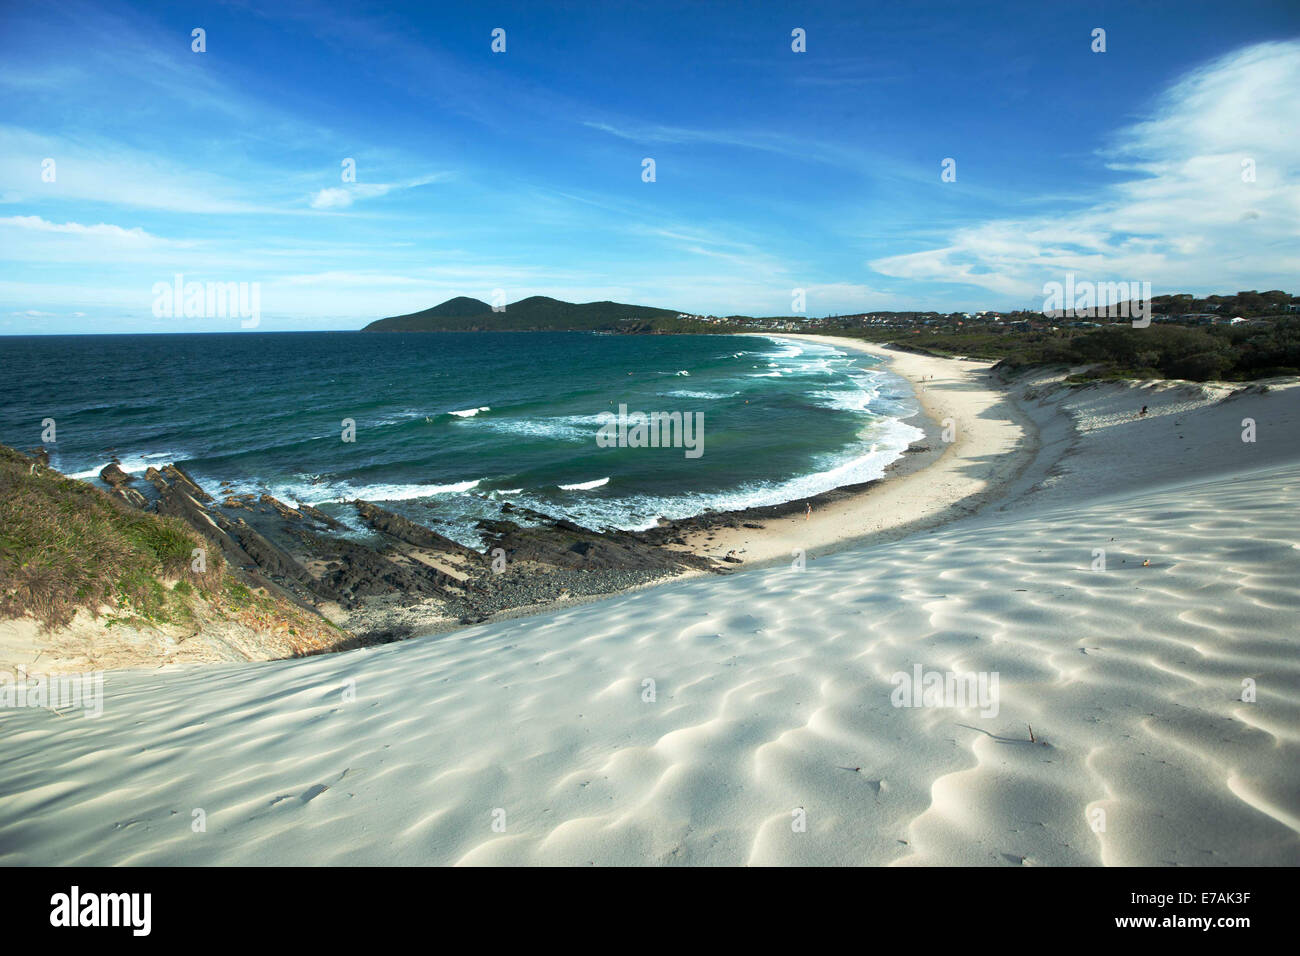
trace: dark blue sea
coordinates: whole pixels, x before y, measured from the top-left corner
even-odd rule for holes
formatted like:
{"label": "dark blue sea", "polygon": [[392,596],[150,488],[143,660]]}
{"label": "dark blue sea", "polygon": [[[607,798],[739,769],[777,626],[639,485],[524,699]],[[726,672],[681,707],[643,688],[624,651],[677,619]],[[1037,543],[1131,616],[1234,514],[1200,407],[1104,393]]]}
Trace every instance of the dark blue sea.
{"label": "dark blue sea", "polygon": [[[504,500],[595,527],[645,528],[659,519],[782,502],[877,477],[920,431],[904,421],[918,411],[906,384],[866,356],[824,345],[752,336],[630,336],[581,333],[248,333],[218,334],[0,337],[0,442],[23,449],[41,444],[43,419],[56,421],[51,466],[89,481],[114,456],[129,473],[176,461],[215,495],[224,480],[237,492],[268,492],[286,502],[315,504],[355,527],[351,498],[377,501],[468,543],[477,543],[473,520],[497,516]],[[704,413],[702,455],[690,458],[682,448],[599,447],[596,440],[602,414],[622,405],[630,411]],[[355,421],[355,441],[343,441],[344,418]]]}

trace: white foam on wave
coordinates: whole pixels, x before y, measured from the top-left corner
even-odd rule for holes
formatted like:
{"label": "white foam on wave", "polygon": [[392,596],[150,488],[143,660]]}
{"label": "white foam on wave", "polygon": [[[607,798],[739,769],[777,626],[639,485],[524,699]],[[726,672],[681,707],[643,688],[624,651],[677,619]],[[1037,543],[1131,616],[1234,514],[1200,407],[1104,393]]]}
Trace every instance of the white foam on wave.
{"label": "white foam on wave", "polygon": [[451,415],[462,418],[470,418],[475,416],[482,412],[491,410],[489,406],[484,406],[480,407],[461,410],[454,410],[447,413]]}
{"label": "white foam on wave", "polygon": [[592,441],[601,420],[598,415],[583,415],[558,416],[536,419],[511,418],[507,419],[485,419],[475,423],[476,427],[485,428],[502,433],[523,435],[532,437],[572,441]]}
{"label": "white foam on wave", "polygon": [[725,393],[697,390],[678,389],[659,393],[663,397],[689,398],[715,400],[734,397],[739,395],[739,392],[729,392]]}
{"label": "white foam on wave", "polygon": [[766,358],[789,362],[804,356],[813,361],[823,361],[830,358],[849,358],[848,353],[834,345],[801,341],[797,343],[789,340],[771,336],[764,336],[775,347],[777,351],[762,353]]}
{"label": "white foam on wave", "polygon": [[[865,375],[850,376],[843,387],[823,389],[811,392],[810,397],[817,400],[816,404],[822,407],[854,412],[864,412],[880,415],[887,411],[881,400],[881,390],[885,383],[882,375],[869,373]],[[903,411],[897,402],[890,402],[888,410]]]}
{"label": "white foam on wave", "polygon": [[[187,460],[188,454],[184,452],[159,452],[124,458],[120,460],[119,467],[128,474],[142,476],[148,468]],[[85,470],[74,472],[64,472],[66,477],[79,480],[91,480],[97,478],[102,470],[111,462],[105,459],[100,465]]]}
{"label": "white foam on wave", "polygon": [[836,375],[842,371],[838,366],[843,363],[836,363],[833,358],[816,358],[809,361],[800,363],[787,370],[797,374],[816,375]]}
{"label": "white foam on wave", "polygon": [[426,412],[416,409],[407,409],[387,417],[379,419],[374,422],[374,426],[380,426],[399,425],[409,421],[423,417],[427,420],[429,416]]}
{"label": "white foam on wave", "polygon": [[[893,418],[875,420],[864,430],[861,441],[846,457],[842,454],[824,456],[813,472],[780,481],[756,482],[722,492],[686,492],[672,496],[592,497],[564,503],[552,498],[524,494],[513,500],[518,504],[575,521],[588,527],[644,530],[656,526],[661,519],[675,520],[696,516],[709,510],[730,511],[774,505],[809,497],[848,485],[854,485],[882,478],[888,465],[899,458],[908,445],[924,436],[922,429]],[[605,484],[609,479],[577,485],[559,486],[567,490],[584,490]]]}
{"label": "white foam on wave", "polygon": [[566,485],[558,485],[560,489],[568,491],[577,490],[589,490],[607,485],[611,479],[608,476],[603,478],[585,482]]}
{"label": "white foam on wave", "polygon": [[231,490],[223,489],[223,493],[246,493],[267,490],[276,498],[315,506],[361,499],[372,501],[401,501],[447,494],[458,494],[476,488],[483,479],[475,479],[443,484],[417,484],[381,483],[358,485],[348,481],[315,480],[314,476],[303,475],[292,481],[232,483]]}
{"label": "white foam on wave", "polygon": [[382,484],[363,486],[357,490],[356,497],[380,500],[405,500],[442,494],[461,493],[475,488],[482,479],[474,479],[439,485],[435,484],[419,485]]}
{"label": "white foam on wave", "polygon": [[819,400],[815,403],[822,407],[853,412],[865,412],[870,410],[870,406],[876,395],[873,391],[862,389],[846,389],[842,390],[822,390],[811,393],[812,397]]}
{"label": "white foam on wave", "polygon": [[781,359],[795,358],[804,354],[805,348],[788,340],[776,339],[770,339],[780,348],[773,357]]}

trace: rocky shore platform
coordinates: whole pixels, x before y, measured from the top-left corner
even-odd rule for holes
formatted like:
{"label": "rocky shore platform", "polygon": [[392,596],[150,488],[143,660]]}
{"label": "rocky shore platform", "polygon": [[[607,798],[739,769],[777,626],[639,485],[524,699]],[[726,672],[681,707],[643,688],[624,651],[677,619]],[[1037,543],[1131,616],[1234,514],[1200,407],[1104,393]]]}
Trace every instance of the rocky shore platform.
{"label": "rocky shore platform", "polygon": [[268,494],[227,494],[228,488],[205,489],[178,464],[149,469],[141,475],[128,474],[114,461],[101,470],[99,478],[111,493],[136,508],[183,519],[214,547],[245,583],[277,593],[332,620],[355,636],[353,646],[372,645],[590,599],[690,573],[726,573],[740,561],[717,561],[673,546],[682,536],[674,523],[645,532],[588,529],[569,521],[505,503],[502,519],[478,521],[483,546],[476,550],[376,503],[363,500],[349,501],[358,519],[353,528],[312,505],[282,501]]}

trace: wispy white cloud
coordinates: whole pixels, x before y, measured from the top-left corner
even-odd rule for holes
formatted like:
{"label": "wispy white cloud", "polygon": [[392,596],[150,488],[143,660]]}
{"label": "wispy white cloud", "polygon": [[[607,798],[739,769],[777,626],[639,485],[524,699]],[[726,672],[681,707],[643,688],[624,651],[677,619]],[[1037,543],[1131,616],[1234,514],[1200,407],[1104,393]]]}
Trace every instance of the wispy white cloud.
{"label": "wispy white cloud", "polygon": [[1280,276],[1300,274],[1300,156],[1295,147],[1300,121],[1300,42],[1270,42],[1249,47],[1218,59],[1184,77],[1161,96],[1148,118],[1120,130],[1100,157],[1110,167],[1131,177],[1102,191],[1099,199],[1071,213],[989,221],[953,230],[944,247],[875,259],[868,264],[879,273],[908,280],[969,285],[1019,299],[1039,295],[1043,283],[1070,271],[1095,279],[1152,281],[1154,290],[1197,290],[1209,283],[1216,289],[1275,284]]}
{"label": "wispy white cloud", "polygon": [[338,209],[350,207],[356,200],[380,197],[395,191],[406,190],[450,179],[448,172],[427,175],[399,183],[350,183],[343,187],[333,187],[321,189],[312,198],[310,204],[315,209]]}
{"label": "wispy white cloud", "polygon": [[146,243],[160,243],[164,241],[138,227],[128,229],[116,225],[101,223],[92,225],[70,222],[60,224],[48,221],[38,216],[14,216],[0,218],[0,227],[9,227],[36,232],[65,234],[74,236],[99,238],[115,242]]}
{"label": "wispy white cloud", "polygon": [[775,154],[802,162],[823,163],[853,170],[862,170],[872,165],[874,173],[911,174],[905,167],[896,166],[879,156],[873,156],[860,149],[847,149],[837,144],[799,135],[717,129],[692,128],[659,124],[621,121],[617,123],[591,120],[582,121],[582,125],[626,141],[643,144],[700,144],[742,149]]}
{"label": "wispy white cloud", "polygon": [[[0,73],[0,211],[23,214],[0,219],[0,309],[148,312],[150,285],[179,271],[198,279],[260,281],[265,310],[365,319],[419,309],[456,293],[485,298],[502,287],[511,301],[534,293],[584,301],[607,298],[711,312],[789,313],[791,290],[805,288],[811,314],[990,301],[989,292],[1023,303],[1065,270],[1195,289],[1200,284],[1275,287],[1300,270],[1297,260],[1296,43],[1262,44],[1208,65],[1173,88],[1081,170],[1078,156],[1097,139],[1046,142],[1025,150],[1038,115],[1020,106],[985,117],[990,143],[1009,133],[1029,166],[1069,170],[1054,182],[964,175],[960,190],[939,186],[937,162],[969,128],[925,136],[928,119],[867,101],[851,87],[894,80],[888,66],[846,57],[792,61],[793,71],[773,76],[765,58],[746,64],[735,80],[753,96],[740,114],[718,106],[731,97],[696,95],[689,82],[648,95],[632,87],[580,85],[581,71],[544,69],[513,30],[508,58],[455,32],[417,30],[402,12],[348,13],[308,0],[251,15],[243,3],[227,9],[248,38],[293,35],[304,65],[330,63],[347,95],[230,43],[231,31],[211,33],[209,55],[189,53],[188,31],[137,6],[100,9],[73,0],[48,14],[63,20],[9,44]],[[653,187],[638,180],[641,155],[659,156],[660,181]],[[1096,103],[1118,116],[1132,116],[1122,95],[1098,95]],[[340,182],[339,160],[357,157],[360,183]],[[1255,160],[1256,182],[1241,182],[1241,159]],[[40,177],[46,156],[59,164],[56,182]],[[455,188],[417,189],[455,176]]]}
{"label": "wispy white cloud", "polygon": [[[5,182],[5,203],[66,201],[182,213],[219,214],[276,213],[291,214],[307,212],[294,209],[287,196],[279,200],[255,195],[255,187],[277,178],[263,169],[256,175],[223,174],[197,170],[159,155],[92,134],[73,136],[47,135],[19,127],[0,125],[0,181]],[[43,159],[54,159],[54,181],[43,180]]]}

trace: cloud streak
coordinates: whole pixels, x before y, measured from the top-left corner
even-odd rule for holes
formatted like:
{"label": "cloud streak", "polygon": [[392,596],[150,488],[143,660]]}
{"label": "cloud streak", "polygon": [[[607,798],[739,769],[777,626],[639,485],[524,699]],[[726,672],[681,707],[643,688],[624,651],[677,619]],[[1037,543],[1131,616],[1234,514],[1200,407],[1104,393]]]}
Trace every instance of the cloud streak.
{"label": "cloud streak", "polygon": [[449,179],[450,175],[446,173],[437,173],[424,176],[404,182],[383,184],[351,183],[343,187],[333,187],[321,189],[311,198],[310,205],[316,209],[343,209],[352,206],[355,201],[385,196],[393,192],[411,189]]}
{"label": "cloud streak", "polygon": [[1300,42],[1269,42],[1237,51],[1188,74],[1160,97],[1149,117],[1121,130],[1100,157],[1108,167],[1130,177],[1101,191],[1101,198],[1071,213],[988,221],[955,229],[944,247],[874,259],[868,265],[880,274],[906,280],[970,285],[1009,297],[1031,297],[1068,270],[1094,280],[1140,279],[1171,290],[1202,288],[1207,279],[1236,288],[1275,283],[1279,276],[1300,274],[1300,189],[1296,186],[1300,163],[1294,144],[1300,117]]}

